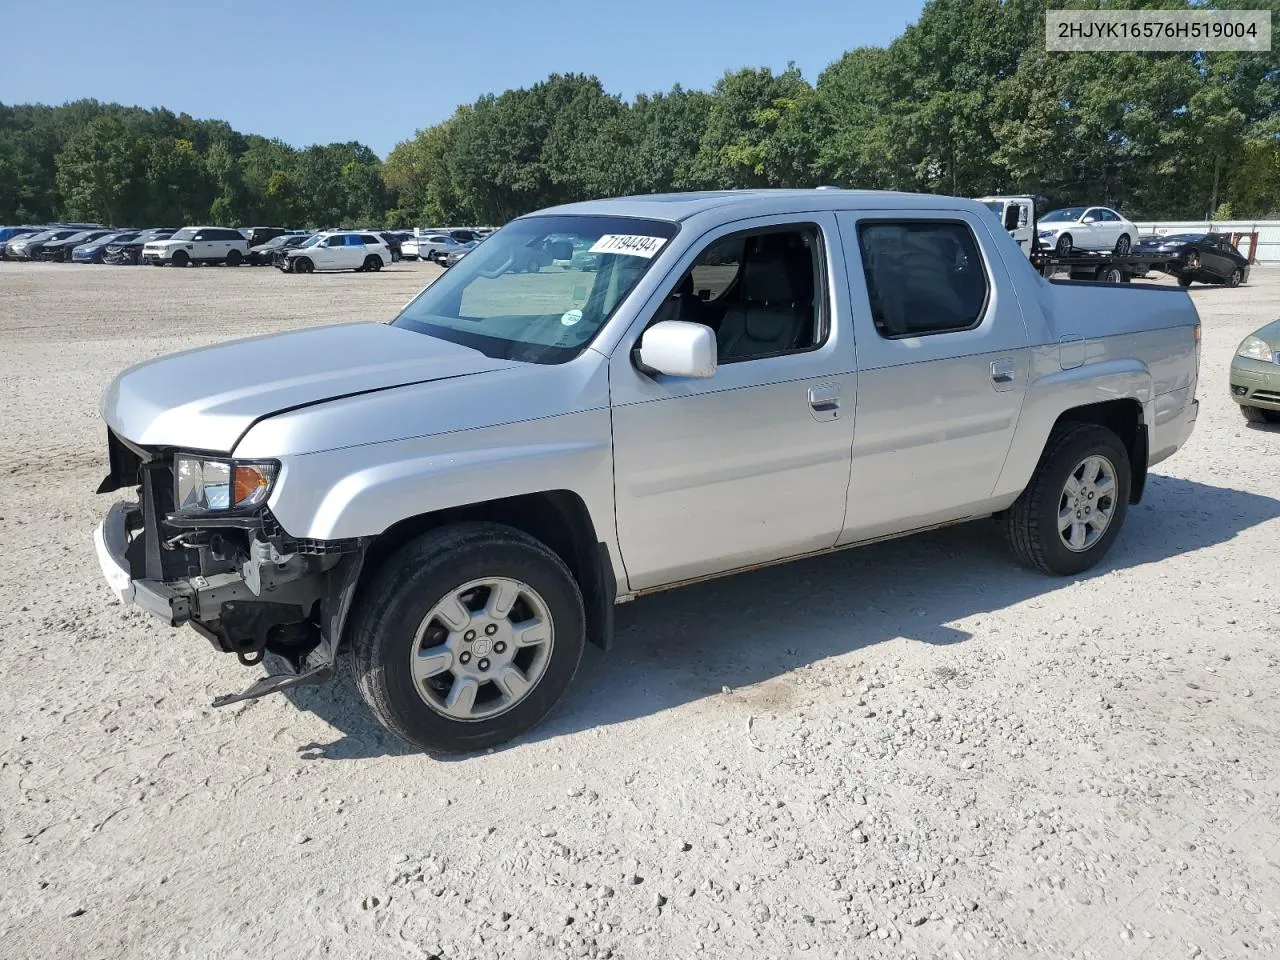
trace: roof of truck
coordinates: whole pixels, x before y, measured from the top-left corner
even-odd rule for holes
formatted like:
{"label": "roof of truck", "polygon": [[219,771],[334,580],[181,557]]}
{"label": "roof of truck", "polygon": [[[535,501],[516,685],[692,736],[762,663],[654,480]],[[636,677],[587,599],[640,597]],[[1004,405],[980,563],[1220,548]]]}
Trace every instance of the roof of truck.
{"label": "roof of truck", "polygon": [[540,210],[536,214],[587,214],[638,217],[679,222],[709,211],[730,207],[742,216],[765,215],[790,212],[851,209],[911,209],[966,208],[977,205],[972,200],[931,194],[827,188],[809,189],[757,189],[672,193],[634,196],[578,202]]}

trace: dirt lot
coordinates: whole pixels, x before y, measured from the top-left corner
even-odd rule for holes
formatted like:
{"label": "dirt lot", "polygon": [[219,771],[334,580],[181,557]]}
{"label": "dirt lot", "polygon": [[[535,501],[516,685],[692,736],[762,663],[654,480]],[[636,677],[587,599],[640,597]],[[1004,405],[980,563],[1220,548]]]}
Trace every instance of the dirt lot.
{"label": "dirt lot", "polygon": [[619,645],[609,656],[590,649],[574,690],[549,723],[508,749],[446,763],[407,752],[373,723],[345,676],[332,686],[213,711],[211,697],[243,688],[254,675],[188,632],[120,608],[100,581],[89,535],[111,499],[92,493],[106,468],[97,400],[111,377],[131,362],[191,345],[316,322],[389,317],[437,268],[405,263],[376,275],[283,276],[270,269],[159,269],[0,264],[0,656],[0,952],[5,958],[622,957],[1274,957],[1280,954],[1280,676],[1276,645],[1280,595],[1280,432],[1247,427],[1225,392],[1228,359],[1243,335],[1280,312],[1280,271],[1258,270],[1248,288],[1193,290],[1205,324],[1200,423],[1188,447],[1159,468],[1104,567],[1072,583],[1017,569],[985,522],[699,586],[619,607]]}

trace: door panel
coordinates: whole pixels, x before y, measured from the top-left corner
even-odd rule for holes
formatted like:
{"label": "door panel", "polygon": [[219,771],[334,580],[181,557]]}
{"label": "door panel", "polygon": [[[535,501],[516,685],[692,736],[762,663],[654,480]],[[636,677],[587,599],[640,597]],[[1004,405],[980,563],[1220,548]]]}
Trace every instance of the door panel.
{"label": "door panel", "polygon": [[840,245],[830,213],[804,217],[821,230],[825,277],[818,295],[826,301],[827,338],[817,349],[721,364],[710,379],[681,379],[639,374],[630,357],[643,329],[699,253],[729,233],[786,222],[773,218],[756,219],[712,230],[680,260],[670,274],[671,282],[648,305],[611,355],[611,395],[614,435],[616,504],[619,543],[631,589],[645,589],[831,547],[839,534],[845,512],[857,382]]}
{"label": "door panel", "polygon": [[[859,356],[859,394],[848,507],[840,544],[883,536],[982,512],[992,493],[1011,442],[1026,385],[1029,366],[1028,338],[1022,314],[986,225],[968,213],[947,216],[969,227],[983,255],[987,289],[985,308],[977,325],[967,330],[888,338],[875,325],[858,238],[859,215],[839,214],[851,288],[852,315]],[[879,213],[864,220],[925,221],[936,218],[905,211]],[[875,273],[885,281],[894,275]]]}

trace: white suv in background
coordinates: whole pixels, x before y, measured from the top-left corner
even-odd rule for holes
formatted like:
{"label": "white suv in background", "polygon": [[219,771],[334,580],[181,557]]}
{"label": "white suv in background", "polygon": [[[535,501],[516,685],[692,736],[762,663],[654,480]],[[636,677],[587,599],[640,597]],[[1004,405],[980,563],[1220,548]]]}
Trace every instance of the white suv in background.
{"label": "white suv in background", "polygon": [[300,246],[286,250],[281,258],[277,259],[276,265],[285,272],[305,273],[330,270],[378,271],[391,262],[391,253],[387,243],[374,233],[361,231],[334,231],[317,234]]}
{"label": "white suv in background", "polygon": [[248,253],[248,240],[238,229],[202,226],[183,228],[172,235],[169,239],[152,241],[145,244],[139,261],[145,264],[163,265],[169,263],[176,267],[183,267],[193,264],[223,263],[229,266],[237,266],[243,263]]}
{"label": "white suv in background", "polygon": [[405,241],[402,245],[402,257],[409,259],[419,258],[423,260],[443,262],[447,255],[456,251],[468,251],[474,246],[474,242],[464,243],[445,233],[423,234],[416,238]]}

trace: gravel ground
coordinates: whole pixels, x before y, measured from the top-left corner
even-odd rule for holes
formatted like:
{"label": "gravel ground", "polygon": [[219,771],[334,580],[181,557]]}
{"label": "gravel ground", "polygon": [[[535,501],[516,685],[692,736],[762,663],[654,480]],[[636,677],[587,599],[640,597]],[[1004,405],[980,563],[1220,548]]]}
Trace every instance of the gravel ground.
{"label": "gravel ground", "polygon": [[1105,565],[1077,581],[1052,580],[1014,567],[986,522],[682,589],[620,607],[618,647],[607,656],[589,648],[575,688],[548,724],[507,749],[448,762],[408,752],[372,722],[346,675],[333,685],[212,711],[211,696],[244,688],[254,675],[186,630],[173,631],[117,604],[100,581],[89,535],[111,499],[92,493],[106,468],[97,401],[109,378],[130,362],[200,343],[317,322],[390,317],[437,269],[405,263],[376,275],[283,276],[272,270],[160,269],[0,265],[0,477],[0,863],[0,950],[6,958],[206,958],[879,957],[1276,957],[1280,951],[1280,672],[1274,640],[1280,604],[1280,431],[1247,427],[1225,392],[1228,358],[1243,335],[1280,312],[1280,271],[1258,269],[1250,287],[1192,291],[1205,323],[1200,422],[1186,450],[1160,466]]}

